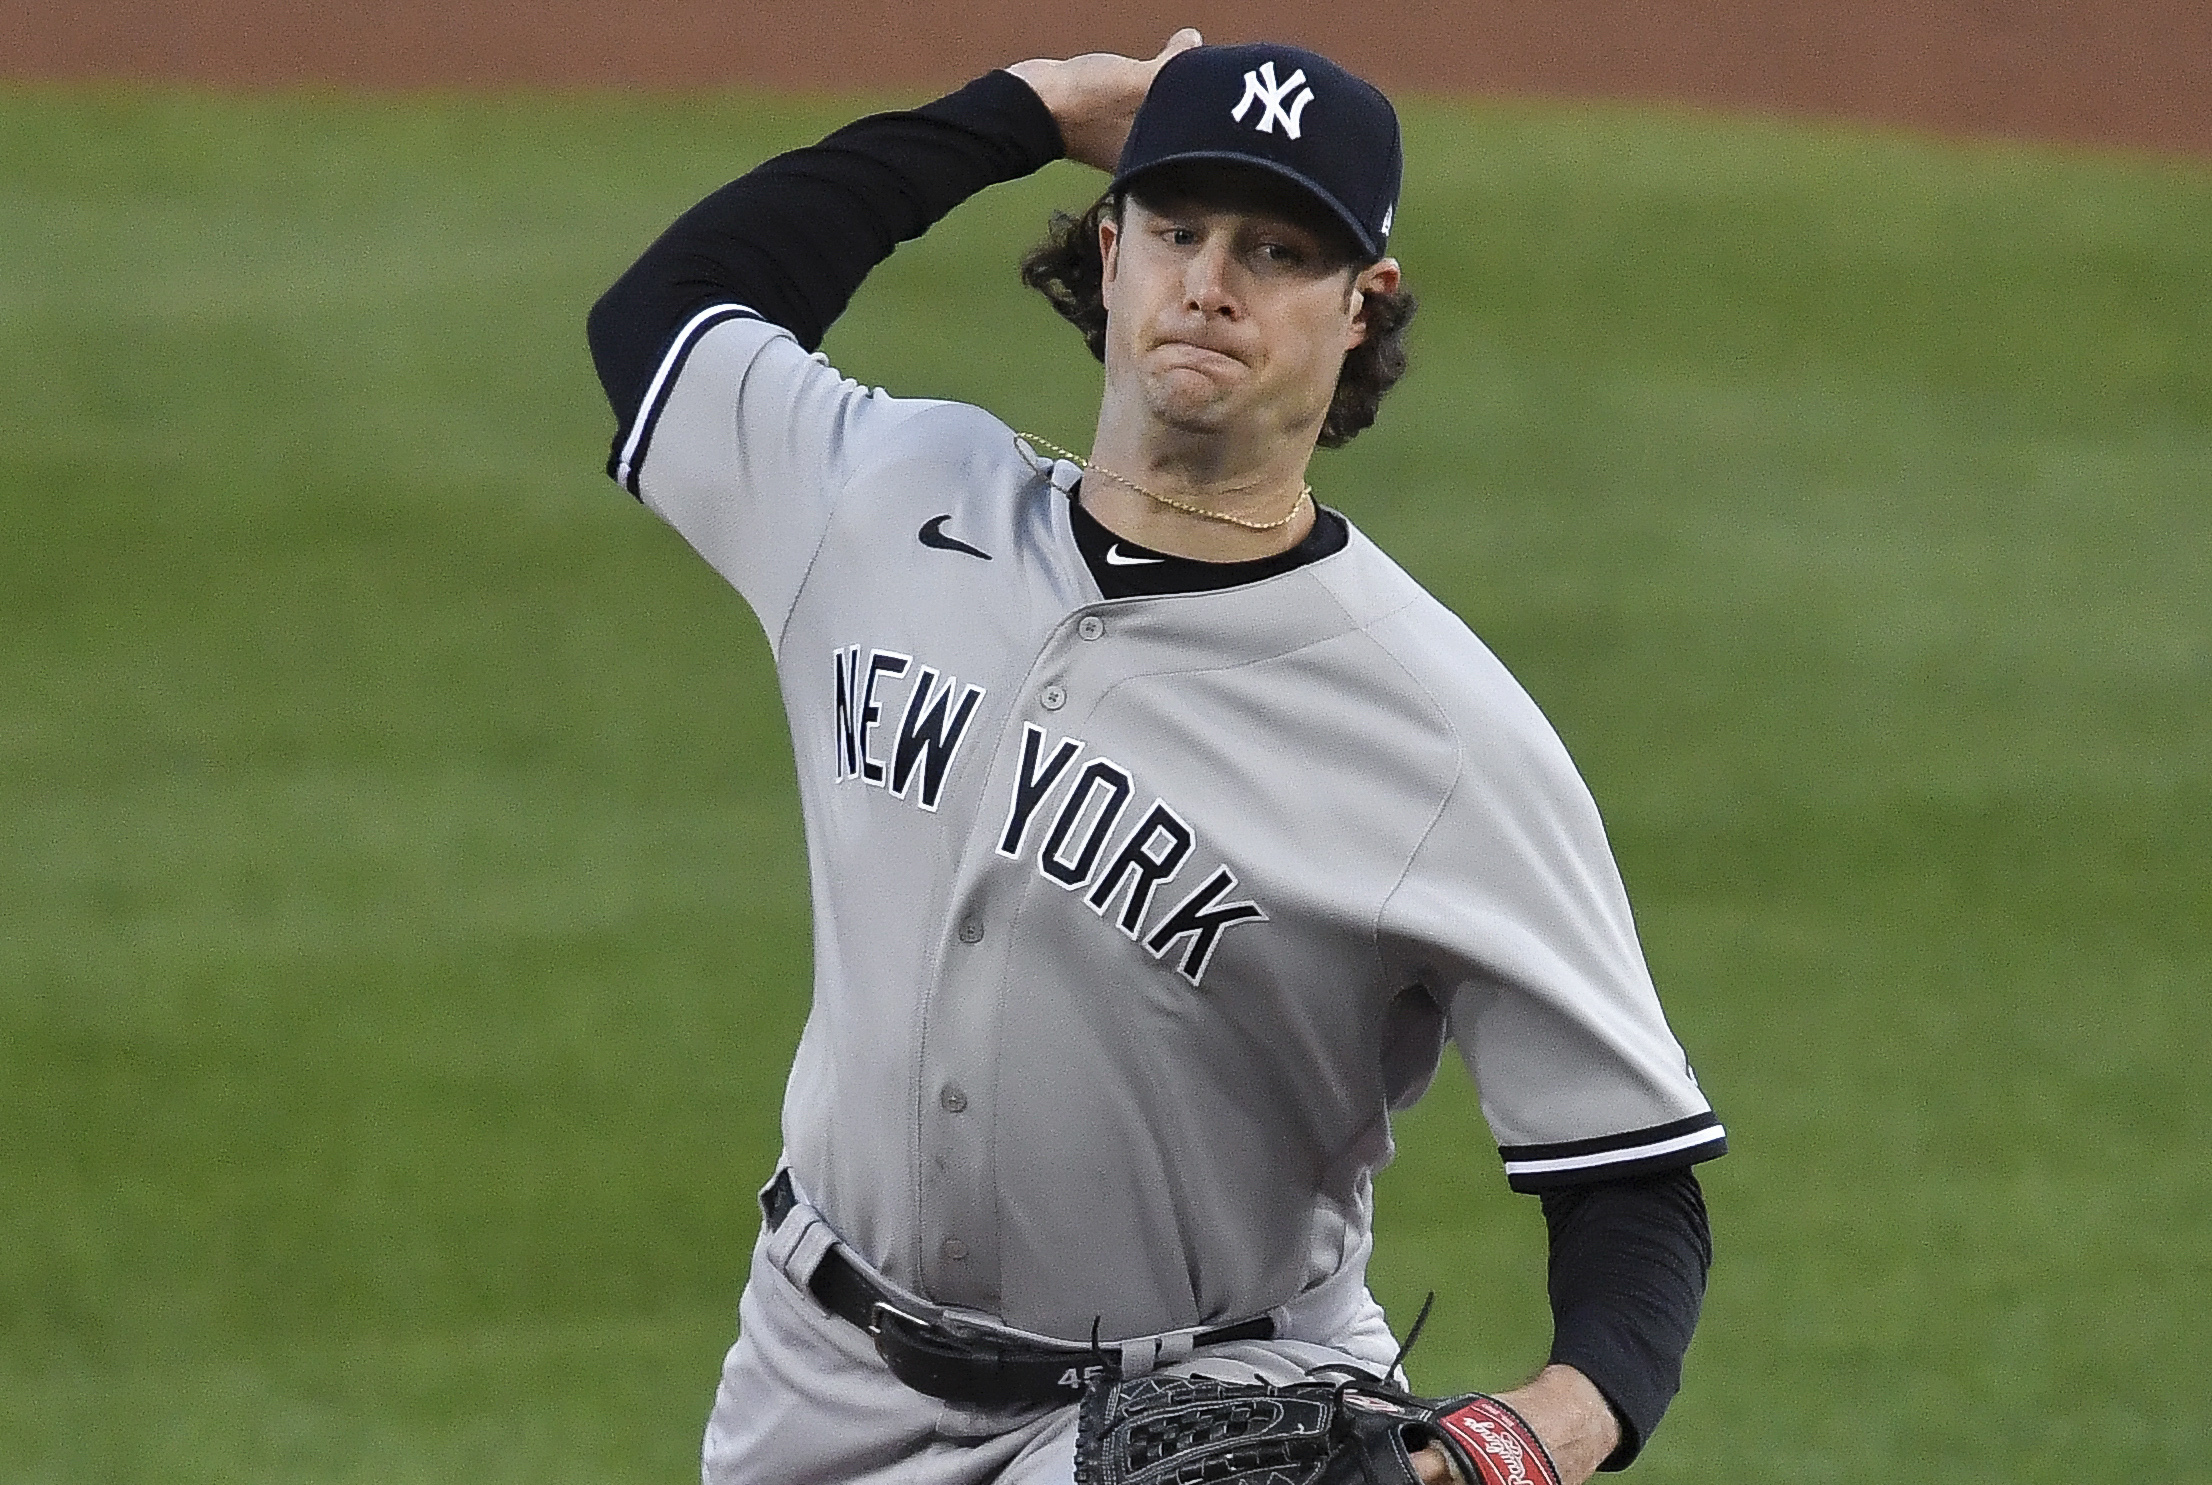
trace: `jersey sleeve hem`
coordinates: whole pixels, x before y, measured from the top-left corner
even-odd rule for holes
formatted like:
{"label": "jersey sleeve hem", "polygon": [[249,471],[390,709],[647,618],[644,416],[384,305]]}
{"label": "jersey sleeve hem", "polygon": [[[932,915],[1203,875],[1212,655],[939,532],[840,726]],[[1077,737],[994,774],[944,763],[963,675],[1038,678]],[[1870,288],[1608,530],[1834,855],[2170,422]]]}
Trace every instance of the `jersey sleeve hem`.
{"label": "jersey sleeve hem", "polygon": [[1727,1153],[1726,1131],[1717,1116],[1710,1111],[1676,1121],[1617,1134],[1575,1141],[1498,1147],[1511,1188],[1521,1193],[1537,1193],[1600,1180],[1687,1167]]}
{"label": "jersey sleeve hem", "polygon": [[699,310],[679,330],[664,353],[633,417],[619,430],[606,467],[610,476],[635,498],[642,498],[638,479],[659,415],[688,357],[704,335],[720,323],[739,318],[762,319],[754,309],[726,301]]}

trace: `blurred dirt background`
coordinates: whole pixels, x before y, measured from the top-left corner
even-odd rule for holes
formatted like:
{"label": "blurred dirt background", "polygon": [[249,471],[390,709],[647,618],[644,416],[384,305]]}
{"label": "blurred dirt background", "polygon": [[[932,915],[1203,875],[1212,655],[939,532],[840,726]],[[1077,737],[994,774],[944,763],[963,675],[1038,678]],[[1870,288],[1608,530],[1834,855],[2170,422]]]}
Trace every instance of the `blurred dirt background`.
{"label": "blurred dirt background", "polygon": [[1952,133],[2212,154],[2212,4],[2197,0],[1477,0],[1455,5],[1373,0],[1355,10],[1322,0],[1117,0],[1068,12],[1016,0],[929,5],[902,0],[223,0],[0,0],[0,77],[31,79],[133,78],[251,87],[304,84],[387,87],[767,85],[804,91],[945,84],[1013,59],[1097,48],[1148,52],[1178,24],[1198,24],[1212,40],[1279,39],[1314,45],[1392,88],[1515,96],[1622,99],[1868,121]]}

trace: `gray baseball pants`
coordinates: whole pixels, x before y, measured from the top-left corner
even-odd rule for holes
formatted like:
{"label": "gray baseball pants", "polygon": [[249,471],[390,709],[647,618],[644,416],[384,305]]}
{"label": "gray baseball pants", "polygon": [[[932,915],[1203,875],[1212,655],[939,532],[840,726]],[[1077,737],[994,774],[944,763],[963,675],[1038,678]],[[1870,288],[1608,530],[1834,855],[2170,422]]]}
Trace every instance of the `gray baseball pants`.
{"label": "gray baseball pants", "polygon": [[[739,1337],[727,1353],[702,1449],[703,1485],[1072,1485],[1077,1410],[1071,1405],[1022,1410],[980,1409],[938,1400],[913,1391],[891,1374],[860,1329],[826,1311],[766,1256],[767,1234],[757,1246],[739,1309]],[[1351,1364],[1379,1370],[1373,1358],[1291,1339],[1213,1347],[1168,1370],[1286,1383],[1319,1366]]]}

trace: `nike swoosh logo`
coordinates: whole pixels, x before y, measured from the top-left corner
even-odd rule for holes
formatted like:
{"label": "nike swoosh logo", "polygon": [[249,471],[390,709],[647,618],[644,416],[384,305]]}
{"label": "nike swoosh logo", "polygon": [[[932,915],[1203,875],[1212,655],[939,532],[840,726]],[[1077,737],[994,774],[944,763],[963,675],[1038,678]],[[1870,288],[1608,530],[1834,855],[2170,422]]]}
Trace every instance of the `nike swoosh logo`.
{"label": "nike swoosh logo", "polygon": [[942,528],[951,517],[946,512],[924,522],[919,531],[918,538],[921,544],[927,547],[964,553],[987,561],[992,559],[991,554],[965,542],[945,534]]}
{"label": "nike swoosh logo", "polygon": [[1107,565],[1115,566],[1154,565],[1166,561],[1164,557],[1144,557],[1125,553],[1118,542],[1110,545],[1105,555]]}

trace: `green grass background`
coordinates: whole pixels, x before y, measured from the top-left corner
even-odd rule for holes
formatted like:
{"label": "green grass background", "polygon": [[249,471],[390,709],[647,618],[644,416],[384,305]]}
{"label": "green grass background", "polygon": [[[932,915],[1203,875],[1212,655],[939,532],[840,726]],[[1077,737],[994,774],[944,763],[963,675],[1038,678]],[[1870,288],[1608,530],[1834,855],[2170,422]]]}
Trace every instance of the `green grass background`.
{"label": "green grass background", "polygon": [[[584,306],[677,209],[768,151],[813,137],[856,105],[753,99],[247,97],[14,87],[0,100],[0,1007],[0,1479],[12,1482],[640,1482],[690,1479],[805,996],[805,895],[788,751],[762,645],[735,595],[597,473],[609,424],[580,341]],[[1399,247],[1424,308],[1414,370],[1371,435],[1317,462],[1314,482],[1476,625],[1553,715],[1604,806],[1670,1010],[1737,1148],[1707,1173],[1719,1258],[1685,1393],[1636,1474],[1655,1482],[2212,1480],[2207,1344],[2212,928],[2212,173],[2206,167],[1652,114],[1415,105]],[[830,341],[845,368],[904,391],[965,396],[1064,443],[1087,439],[1096,371],[1009,266],[1050,203],[1080,203],[1093,184],[1066,166],[984,197],[886,266]],[[1385,1178],[1377,1288],[1396,1307],[1443,1295],[1416,1372],[1431,1384],[1505,1385],[1542,1359],[1541,1231],[1533,1203],[1509,1195],[1462,1077],[1402,1121],[1403,1160]]]}

